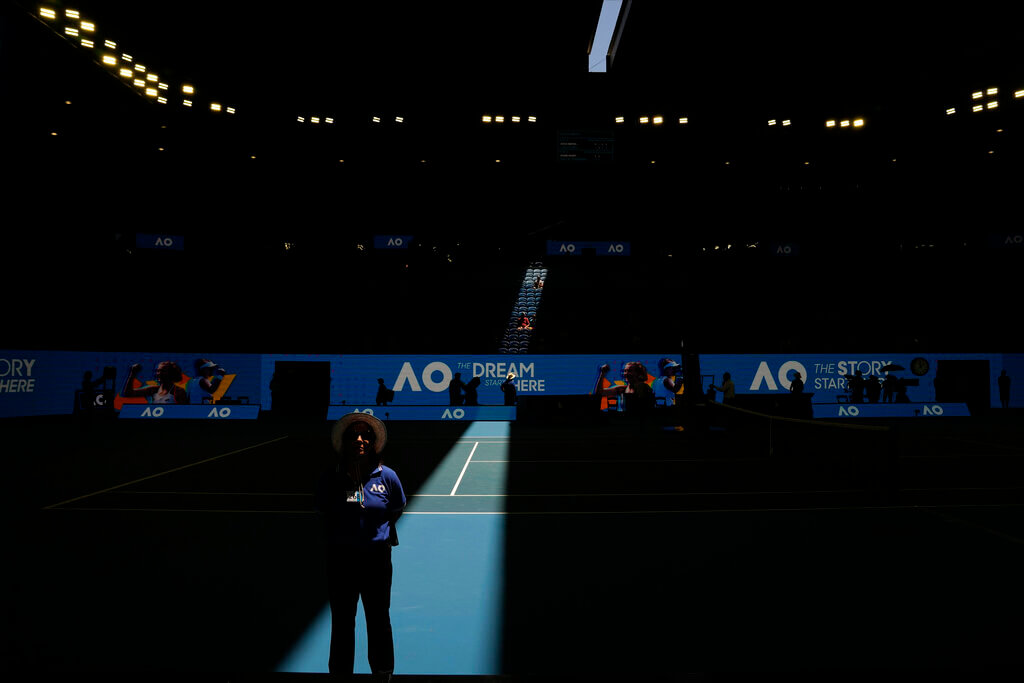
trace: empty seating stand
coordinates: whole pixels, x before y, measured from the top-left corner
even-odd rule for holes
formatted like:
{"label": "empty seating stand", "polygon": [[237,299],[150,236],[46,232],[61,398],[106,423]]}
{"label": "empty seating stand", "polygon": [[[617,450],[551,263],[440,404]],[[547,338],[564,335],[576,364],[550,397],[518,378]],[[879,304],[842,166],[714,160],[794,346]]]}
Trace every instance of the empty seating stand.
{"label": "empty seating stand", "polygon": [[[533,262],[527,267],[519,288],[518,294],[499,348],[500,353],[517,354],[528,353],[531,335],[537,324],[537,313],[544,288],[536,286],[539,278],[541,285],[547,280],[547,270],[541,262]],[[529,320],[529,327],[525,328],[520,326],[520,318],[524,313]]]}

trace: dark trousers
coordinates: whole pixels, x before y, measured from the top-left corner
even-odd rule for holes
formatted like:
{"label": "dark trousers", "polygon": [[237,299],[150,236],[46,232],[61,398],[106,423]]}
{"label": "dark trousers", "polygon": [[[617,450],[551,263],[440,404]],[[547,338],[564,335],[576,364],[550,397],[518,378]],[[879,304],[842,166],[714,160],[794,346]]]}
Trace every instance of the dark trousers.
{"label": "dark trousers", "polygon": [[329,670],[332,675],[350,675],[354,669],[355,628],[358,600],[362,598],[367,630],[368,658],[371,671],[376,674],[394,672],[394,646],[389,612],[392,580],[391,546],[387,543],[377,543],[365,548],[353,550],[340,547],[331,547],[328,553],[328,584],[332,618]]}

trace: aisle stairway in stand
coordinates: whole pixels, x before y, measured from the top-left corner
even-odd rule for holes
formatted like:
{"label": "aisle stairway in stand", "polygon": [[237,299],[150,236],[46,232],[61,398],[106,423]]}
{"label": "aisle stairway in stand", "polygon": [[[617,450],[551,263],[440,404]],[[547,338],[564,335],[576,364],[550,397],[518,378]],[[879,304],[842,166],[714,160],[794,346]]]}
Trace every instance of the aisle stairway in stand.
{"label": "aisle stairway in stand", "polygon": [[532,334],[537,325],[537,313],[548,271],[541,261],[536,261],[529,264],[525,271],[518,293],[516,302],[511,312],[499,349],[500,354],[519,354],[528,353]]}

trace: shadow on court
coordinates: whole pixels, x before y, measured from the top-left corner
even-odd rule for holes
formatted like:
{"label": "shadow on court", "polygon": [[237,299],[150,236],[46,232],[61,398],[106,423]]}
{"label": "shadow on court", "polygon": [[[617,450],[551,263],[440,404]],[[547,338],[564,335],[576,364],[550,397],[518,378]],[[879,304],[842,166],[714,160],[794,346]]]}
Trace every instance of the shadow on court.
{"label": "shadow on court", "polygon": [[[80,673],[135,674],[255,674],[272,672],[326,605],[325,551],[312,496],[318,475],[333,462],[329,442],[330,423],[320,420],[263,420],[247,423],[109,421],[81,430],[66,419],[7,420],[3,426],[14,476],[8,480],[12,578],[8,591],[11,669],[32,676]],[[462,425],[393,424],[385,460],[401,472],[407,493],[414,493],[461,435]]]}
{"label": "shadow on court", "polygon": [[736,419],[729,429],[679,433],[651,424],[617,420],[547,426],[514,425],[511,438],[505,576],[504,671],[517,675],[545,673],[580,678],[664,678],[686,672],[753,672],[1017,669],[1024,596],[1018,577],[1024,567],[1024,517],[1019,494],[1023,483],[1019,429],[981,422],[859,430],[794,423],[776,427],[774,448],[767,447],[767,425]]}
{"label": "shadow on court", "polygon": [[[508,441],[502,673],[516,678],[673,678],[684,672],[849,671],[1015,668],[1024,596],[1018,584],[1024,561],[1020,419],[893,423],[886,432],[775,424],[769,449],[766,425],[753,419],[721,429],[681,432],[620,420],[586,424],[514,424]],[[5,421],[12,579],[8,582],[9,668],[37,676],[56,674],[267,674],[273,670],[326,605],[322,542],[311,495],[316,477],[331,461],[326,421],[262,420],[250,423],[109,422],[83,431],[66,419]],[[408,493],[415,494],[464,433],[462,424],[392,423],[386,461],[400,472]]]}

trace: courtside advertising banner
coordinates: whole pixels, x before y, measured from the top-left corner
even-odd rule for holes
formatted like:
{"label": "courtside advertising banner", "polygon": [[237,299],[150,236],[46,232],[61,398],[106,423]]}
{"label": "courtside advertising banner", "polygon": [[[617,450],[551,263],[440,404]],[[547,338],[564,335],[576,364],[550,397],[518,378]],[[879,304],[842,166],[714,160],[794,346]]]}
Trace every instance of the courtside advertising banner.
{"label": "courtside advertising banner", "polygon": [[257,403],[260,392],[259,356],[250,354],[125,352],[108,353],[92,352],[19,350],[0,350],[0,417],[67,414],[91,410],[121,410],[125,406],[213,405],[222,402],[242,399]]}
{"label": "courtside advertising banner", "polygon": [[[71,414],[83,410],[112,409],[120,414],[125,406],[134,406],[124,416],[154,417],[155,410],[145,411],[146,406],[163,406],[160,416],[168,417],[167,406],[220,406],[249,404],[272,410],[274,373],[280,362],[324,369],[331,406],[375,406],[380,385],[394,392],[391,406],[450,406],[448,389],[453,380],[475,384],[479,406],[503,406],[502,382],[513,373],[517,397],[587,394],[626,382],[623,373],[626,363],[643,363],[660,405],[670,405],[678,396],[663,391],[666,362],[680,362],[670,354],[508,355],[324,355],[122,352],[37,351],[0,349],[0,417]],[[832,405],[849,402],[851,378],[896,379],[892,402],[918,404],[954,401],[1001,406],[1000,375],[1010,380],[1009,407],[1022,407],[1020,383],[1024,377],[1024,354],[757,354],[741,355],[705,354],[700,356],[701,379],[689,379],[685,390],[707,394],[710,385],[721,386],[724,372],[730,373],[738,394],[770,395],[788,392],[798,371],[815,405]],[[191,408],[174,416],[252,418],[259,412],[252,409],[204,411]]]}
{"label": "courtside advertising banner", "polygon": [[[1024,376],[1024,356],[996,354],[766,354],[728,355],[708,354],[700,357],[703,392],[707,392],[710,384],[721,386],[724,372],[730,374],[737,394],[768,394],[789,392],[794,378],[798,372],[804,383],[804,392],[813,394],[812,402],[816,404],[835,404],[850,399],[850,382],[858,376],[867,381],[877,379],[884,389],[878,400],[883,401],[885,380],[891,377],[892,402],[931,403],[951,395],[961,402],[964,396],[985,394],[993,407],[1000,407],[999,376],[1005,371],[1010,378]],[[1019,398],[1012,404],[1021,405]]]}
{"label": "courtside advertising banner", "polygon": [[[626,383],[621,373],[627,362],[641,362],[647,370],[649,383],[653,384],[659,375],[659,362],[671,354],[641,354],[571,355],[354,355],[332,356],[304,355],[263,355],[262,370],[265,377],[273,377],[277,362],[331,362],[330,403],[334,405],[375,405],[377,393],[382,380],[385,387],[394,391],[393,406],[449,405],[449,385],[456,377],[465,384],[476,378],[479,405],[502,405],[505,397],[500,387],[510,373],[514,373],[517,397],[552,395],[581,395],[593,393],[595,388]],[[262,404],[270,406],[272,398],[269,383],[265,383]],[[601,367],[608,365],[608,370],[602,376]]]}

